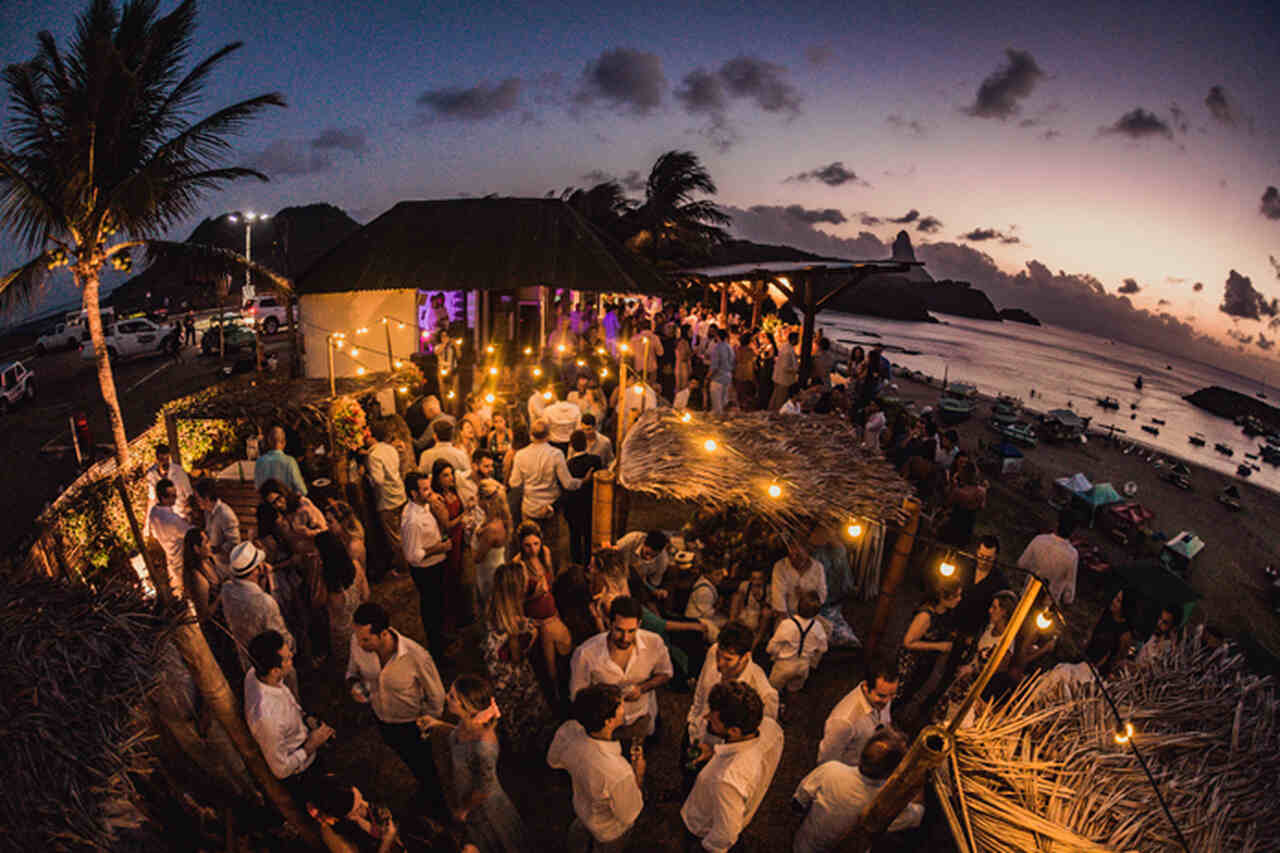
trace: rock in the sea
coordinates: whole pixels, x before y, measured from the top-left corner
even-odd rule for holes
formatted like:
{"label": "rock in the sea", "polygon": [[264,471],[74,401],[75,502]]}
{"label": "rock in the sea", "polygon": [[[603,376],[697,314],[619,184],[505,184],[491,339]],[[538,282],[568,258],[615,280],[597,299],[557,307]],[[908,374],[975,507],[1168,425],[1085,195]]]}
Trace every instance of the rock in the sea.
{"label": "rock in the sea", "polygon": [[1280,409],[1269,405],[1247,395],[1218,386],[1210,386],[1185,396],[1184,399],[1196,406],[1221,417],[1232,418],[1243,416],[1254,416],[1269,428],[1280,429]]}
{"label": "rock in the sea", "polygon": [[905,230],[901,230],[895,239],[892,249],[892,259],[898,261],[915,262],[916,260],[910,238]]}
{"label": "rock in the sea", "polygon": [[1015,322],[1023,323],[1036,326],[1042,325],[1039,320],[1026,310],[1018,308],[1007,308],[1000,310],[999,315],[1000,319]]}

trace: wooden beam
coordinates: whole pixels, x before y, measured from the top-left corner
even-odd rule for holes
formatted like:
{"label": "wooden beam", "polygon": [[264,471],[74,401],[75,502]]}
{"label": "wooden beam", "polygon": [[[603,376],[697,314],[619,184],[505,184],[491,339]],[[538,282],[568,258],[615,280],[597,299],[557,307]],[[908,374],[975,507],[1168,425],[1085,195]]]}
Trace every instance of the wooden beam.
{"label": "wooden beam", "polygon": [[799,367],[799,384],[801,388],[807,387],[812,372],[813,362],[812,351],[817,309],[814,298],[813,274],[805,274],[803,288],[803,321]]}

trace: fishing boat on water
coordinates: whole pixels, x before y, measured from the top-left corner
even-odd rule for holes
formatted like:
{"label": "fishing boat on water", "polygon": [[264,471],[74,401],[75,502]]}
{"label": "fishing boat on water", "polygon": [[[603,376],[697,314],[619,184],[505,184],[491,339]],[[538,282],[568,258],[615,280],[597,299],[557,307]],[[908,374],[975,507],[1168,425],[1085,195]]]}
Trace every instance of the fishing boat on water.
{"label": "fishing boat on water", "polygon": [[1199,447],[1202,447],[1206,445],[1206,440],[1202,433],[1196,433],[1188,436],[1188,440],[1191,445]]}
{"label": "fishing boat on water", "polygon": [[1143,390],[1143,377],[1139,374],[1134,381],[1134,385],[1135,389],[1139,390]]}
{"label": "fishing boat on water", "polygon": [[1237,474],[1242,477],[1249,477],[1252,473],[1252,468],[1246,464],[1240,464],[1237,468]]}
{"label": "fishing boat on water", "polygon": [[1218,452],[1223,454],[1229,457],[1234,455],[1234,450],[1229,446],[1221,442],[1215,443],[1214,449]]}
{"label": "fishing boat on water", "polygon": [[974,386],[958,382],[953,382],[946,385],[940,396],[938,404],[938,410],[940,418],[944,423],[953,424],[962,422],[972,416],[976,406],[976,397],[977,391]]}
{"label": "fishing boat on water", "polygon": [[1162,426],[1166,425],[1166,421],[1163,419],[1152,417],[1151,419],[1151,423],[1157,425]]}
{"label": "fishing boat on water", "polygon": [[1260,454],[1263,461],[1274,466],[1280,466],[1280,450],[1267,445],[1260,448]]}
{"label": "fishing boat on water", "polygon": [[1119,410],[1120,404],[1116,398],[1109,396],[1104,396],[1106,397],[1097,398],[1097,405],[1105,409],[1114,410]]}

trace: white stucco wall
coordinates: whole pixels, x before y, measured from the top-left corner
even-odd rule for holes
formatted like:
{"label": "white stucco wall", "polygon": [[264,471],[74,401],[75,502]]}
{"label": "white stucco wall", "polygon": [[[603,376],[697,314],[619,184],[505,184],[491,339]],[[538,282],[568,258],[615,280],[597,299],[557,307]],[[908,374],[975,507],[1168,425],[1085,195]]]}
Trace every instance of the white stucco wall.
{"label": "white stucco wall", "polygon": [[[326,336],[331,332],[345,332],[347,343],[343,350],[334,351],[334,371],[336,376],[355,376],[358,365],[363,364],[370,373],[387,370],[385,329],[390,328],[393,355],[407,363],[409,355],[417,350],[416,291],[412,289],[363,291],[301,295],[299,302],[305,349],[305,376],[323,378],[328,376],[327,347]],[[359,355],[354,359],[348,355],[352,346],[358,347]],[[383,315],[393,318],[385,328],[381,321]],[[355,329],[368,328],[368,334],[356,335]],[[399,321],[404,321],[404,328],[399,328]]]}

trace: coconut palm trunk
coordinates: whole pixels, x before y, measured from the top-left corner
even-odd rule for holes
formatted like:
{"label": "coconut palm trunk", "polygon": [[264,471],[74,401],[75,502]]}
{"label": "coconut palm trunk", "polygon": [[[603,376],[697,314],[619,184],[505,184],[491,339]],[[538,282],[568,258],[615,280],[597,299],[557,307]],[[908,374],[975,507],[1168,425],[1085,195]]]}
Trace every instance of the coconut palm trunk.
{"label": "coconut palm trunk", "polygon": [[91,341],[95,354],[95,361],[101,395],[107,410],[118,468],[123,472],[129,461],[128,441],[113,375],[113,371],[106,343],[100,309],[99,278],[96,264],[81,264],[72,270],[75,282],[82,292],[84,308]]}

